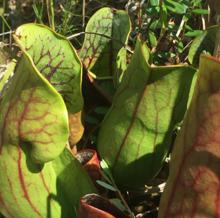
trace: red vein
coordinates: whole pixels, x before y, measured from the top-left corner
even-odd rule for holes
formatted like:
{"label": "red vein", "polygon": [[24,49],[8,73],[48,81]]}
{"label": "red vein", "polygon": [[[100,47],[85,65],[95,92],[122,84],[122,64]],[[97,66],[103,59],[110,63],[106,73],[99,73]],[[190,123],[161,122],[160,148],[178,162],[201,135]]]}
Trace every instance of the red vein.
{"label": "red vein", "polygon": [[[210,107],[207,113],[208,114],[204,114],[204,119],[200,119],[197,114],[201,114],[198,108],[199,108],[200,103],[199,105],[198,99],[202,96],[199,92],[195,99],[197,108],[196,106],[193,110],[193,111],[197,120],[196,123],[201,126],[200,127],[197,131],[197,140],[185,151],[183,153],[182,159],[178,168],[178,170],[172,185],[171,186],[172,188],[168,198],[168,202],[165,210],[164,217],[170,217],[170,209],[172,205],[173,201],[175,201],[174,197],[176,193],[181,180],[181,174],[189,157],[192,153],[195,148],[196,147],[201,146],[200,141],[204,141],[202,142],[205,143],[205,147],[207,144],[202,137],[202,139],[201,140],[199,139],[199,135],[203,135],[208,133],[206,132],[202,134],[201,131],[200,133],[202,126],[206,124],[207,120],[208,120],[216,114],[215,110],[214,113],[210,112]],[[215,210],[217,218],[220,218],[220,185],[219,185],[217,190],[217,194],[215,202],[216,206]],[[197,195],[193,201],[191,218],[196,216],[197,209],[198,205],[198,197]],[[186,130],[189,126],[189,120],[187,115],[184,127],[182,128],[183,132],[183,143],[181,144],[186,144],[187,138],[185,138],[186,134]],[[201,172],[196,176],[195,181],[199,180],[199,179]],[[210,136],[209,137],[209,141],[213,141]],[[207,162],[207,166],[211,165]],[[199,80],[198,82],[198,88],[199,86]],[[192,114],[187,114],[192,116]]]}
{"label": "red vein", "polygon": [[2,152],[2,148],[4,141],[4,132],[6,128],[7,123],[6,122],[7,119],[9,114],[12,109],[15,103],[16,105],[17,101],[15,101],[12,105],[11,101],[10,104],[9,104],[6,112],[4,116],[4,119],[3,124],[1,129],[0,142],[1,143],[0,146],[0,156]]}
{"label": "red vein", "polygon": [[22,136],[21,127],[23,121],[25,116],[28,111],[28,108],[31,101],[31,97],[32,98],[35,91],[35,89],[33,89],[30,91],[30,95],[27,101],[24,106],[24,108],[21,114],[19,119],[18,120],[18,135],[21,136]]}
{"label": "red vein", "polygon": [[20,183],[24,196],[25,200],[26,199],[30,206],[33,210],[39,217],[43,218],[43,217],[37,209],[32,202],[30,197],[25,183],[21,165],[22,157],[21,148],[18,147],[18,174]]}
{"label": "red vein", "polygon": [[169,196],[167,205],[164,215],[164,217],[169,217],[169,210],[171,206],[171,205],[173,202],[174,196],[176,193],[177,188],[179,184],[179,182],[183,168],[184,168],[186,161],[188,157],[193,150],[193,147],[186,153],[185,154],[181,161],[180,166],[179,166],[177,175],[173,185],[171,186],[173,186],[170,196]]}
{"label": "red vein", "polygon": [[118,151],[116,156],[115,159],[113,166],[113,170],[116,165],[123,148],[124,148],[126,142],[130,132],[131,131],[136,117],[138,112],[139,107],[146,91],[148,87],[149,86],[145,86],[142,92],[139,97],[139,99],[138,99],[132,115],[131,120],[125,135],[121,144]]}
{"label": "red vein", "polygon": [[10,178],[7,172],[7,167],[5,163],[4,162],[4,167],[6,175],[10,190],[10,194],[11,193],[14,200],[18,207],[20,208],[20,206],[17,198],[14,192],[14,190],[12,182],[10,179]]}
{"label": "red vein", "polygon": [[57,69],[59,69],[59,68],[62,64],[64,60],[63,59],[61,60],[53,67],[52,66],[53,70],[52,68],[49,74],[48,72],[48,75],[45,77],[50,81],[52,76],[56,73]]}
{"label": "red vein", "polygon": [[41,170],[40,174],[39,174],[45,188],[50,195],[50,191],[48,185],[46,183],[43,172]]}

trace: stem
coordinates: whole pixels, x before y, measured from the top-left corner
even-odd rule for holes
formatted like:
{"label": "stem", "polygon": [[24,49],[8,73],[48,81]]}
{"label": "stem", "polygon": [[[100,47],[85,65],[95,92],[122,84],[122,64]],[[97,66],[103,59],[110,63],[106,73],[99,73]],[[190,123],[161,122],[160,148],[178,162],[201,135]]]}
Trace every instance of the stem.
{"label": "stem", "polygon": [[[3,10],[2,21],[3,19],[2,28],[2,33],[6,32],[5,31],[5,29],[4,16],[6,8],[6,0],[3,0]],[[2,41],[4,41],[4,34],[2,37]]]}
{"label": "stem", "polygon": [[6,32],[0,33],[0,36],[9,35],[14,33],[14,31],[10,31]]}
{"label": "stem", "polygon": [[131,50],[130,49],[128,46],[121,41],[117,39],[116,39],[104,34],[95,32],[83,32],[85,31],[81,32],[68,36],[67,37],[68,40],[71,40],[82,35],[87,34],[93,34],[99,36],[100,36],[116,41],[122,45],[129,53],[133,54],[133,51]]}
{"label": "stem", "polygon": [[220,58],[220,23],[218,29],[216,36],[215,45],[214,53],[213,56],[217,58]]}
{"label": "stem", "polygon": [[103,160],[101,160],[105,162],[104,163],[103,167],[101,163],[101,166],[103,171],[101,171],[102,175],[103,178],[116,189],[116,192],[119,198],[122,202],[123,204],[130,216],[130,218],[135,218],[134,214],[133,213],[128,205],[121,192],[117,186],[114,180],[107,163]]}
{"label": "stem", "polygon": [[125,200],[121,192],[115,183],[112,177],[111,179],[110,177],[112,185],[117,189],[117,193],[119,197],[124,205],[127,211],[130,215],[131,218],[135,218],[134,214],[133,213]]}
{"label": "stem", "polygon": [[48,0],[46,1],[47,5],[47,13],[50,27],[54,30],[55,30],[54,15],[54,13],[53,0]]}
{"label": "stem", "polygon": [[85,14],[86,6],[86,2],[87,1],[83,0],[82,11],[82,26],[84,29],[85,25]]}
{"label": "stem", "polygon": [[[220,58],[220,24],[219,22],[218,28],[217,35],[216,33],[215,47],[213,56],[217,58]],[[209,0],[210,7],[212,12],[213,11],[217,14],[215,15],[219,14],[220,4],[220,2],[216,0],[212,1],[214,0],[210,1]]]}
{"label": "stem", "polygon": [[2,30],[1,37],[2,35],[2,40],[3,42],[5,37],[3,37],[9,33],[7,32],[5,32],[5,27],[8,26],[6,27],[10,30],[9,43],[11,47],[12,37],[11,33],[11,28],[7,21],[4,17],[4,16],[6,9],[6,3],[7,2],[3,1],[3,13],[4,14],[0,15],[0,19],[2,19]]}
{"label": "stem", "polygon": [[205,30],[206,30],[206,24],[204,15],[201,15],[202,23],[202,29]]}
{"label": "stem", "polygon": [[138,22],[139,30],[141,30],[142,26],[142,9],[141,0],[139,0],[138,5]]}
{"label": "stem", "polygon": [[185,22],[184,16],[183,16],[180,24],[178,30],[176,34],[177,39],[178,38],[180,34],[183,29]]}
{"label": "stem", "polygon": [[107,173],[103,171],[102,174],[103,178],[105,178],[107,182],[113,186],[116,190],[116,195],[117,193],[118,197],[121,201],[126,209],[130,216],[130,218],[135,218],[134,214],[133,213],[127,203],[122,194],[120,190],[117,186],[112,176],[110,171],[107,172],[109,173]]}

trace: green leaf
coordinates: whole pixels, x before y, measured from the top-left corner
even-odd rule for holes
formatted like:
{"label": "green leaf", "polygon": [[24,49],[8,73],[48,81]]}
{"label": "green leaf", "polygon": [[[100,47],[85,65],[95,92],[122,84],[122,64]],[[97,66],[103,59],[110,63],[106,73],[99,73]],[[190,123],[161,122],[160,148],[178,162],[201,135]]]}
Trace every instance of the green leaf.
{"label": "green leaf", "polygon": [[81,91],[82,69],[81,63],[74,49],[69,41],[64,37],[56,33],[47,27],[42,25],[34,24],[26,24],[19,27],[16,31],[14,37],[16,41],[22,49],[26,50],[31,56],[35,64],[38,69],[48,80],[56,89],[62,96],[66,104],[69,114],[69,122],[70,136],[69,140],[71,146],[75,145],[80,139],[83,133],[84,128],[81,122],[81,111],[83,107],[83,99]]}
{"label": "green leaf", "polygon": [[102,107],[101,105],[100,107],[96,107],[94,111],[95,113],[103,115],[104,113],[105,115],[108,110],[108,107],[103,107],[105,106]]}
{"label": "green leaf", "polygon": [[[4,8],[2,7],[0,7],[0,16],[4,16]],[[1,19],[1,18],[0,17],[0,19]]]}
{"label": "green leaf", "polygon": [[91,71],[94,78],[100,78],[113,77],[116,69],[117,69],[116,61],[119,50],[124,46],[126,46],[131,27],[130,26],[130,22],[128,14],[124,11],[112,9],[107,7],[99,10],[91,17],[86,27],[85,33],[86,31],[84,42],[82,48],[80,52],[80,56],[86,68]]}
{"label": "green leaf", "polygon": [[123,46],[119,51],[116,58],[116,66],[114,74],[113,82],[114,82],[116,89],[119,85],[120,84],[125,72],[126,72],[127,66],[127,51]]}
{"label": "green leaf", "polygon": [[18,218],[33,217],[76,218],[76,212],[78,208],[80,198],[86,194],[97,192],[87,174],[80,164],[66,148],[63,153],[57,158],[54,161],[47,163],[43,166],[33,163],[25,152],[16,146],[8,145],[7,149],[3,148],[3,152],[0,158],[0,167],[1,171],[0,180],[1,201],[0,210],[6,217],[14,217]]}
{"label": "green leaf", "polygon": [[151,46],[151,47],[155,47],[157,44],[157,39],[155,33],[151,31],[148,32],[149,39]]}
{"label": "green leaf", "polygon": [[[146,13],[150,16],[159,15],[160,11],[160,7],[158,6],[156,7],[150,7],[146,8]],[[152,23],[154,27],[156,25],[154,24],[153,23],[159,21],[157,20],[153,21]]]}
{"label": "green leaf", "polygon": [[25,49],[32,58],[34,63],[39,71],[41,72],[63,97],[67,107],[69,113],[75,113],[81,111],[83,106],[83,100],[81,91],[82,69],[81,63],[74,49],[69,41],[64,37],[56,33],[47,27],[43,25],[35,24],[24,24],[17,29],[15,33],[14,37],[19,46],[23,49]]}
{"label": "green leaf", "polygon": [[191,0],[193,7],[197,7],[201,5],[202,0],[193,0],[192,2]]}
{"label": "green leaf", "polygon": [[66,108],[62,98],[59,94],[37,70],[29,56],[24,53],[16,68],[15,74],[9,86],[0,103],[0,208],[0,212],[7,217],[14,217],[18,218],[33,217],[76,218],[75,211],[78,206],[79,199],[83,194],[96,191],[86,173],[78,162],[73,157],[70,152],[64,149],[68,140],[68,117]]}
{"label": "green leaf", "polygon": [[159,0],[150,0],[151,7],[152,6],[159,6]]}
{"label": "green leaf", "polygon": [[3,93],[4,95],[4,92],[8,86],[8,82],[9,84],[12,77],[14,74],[14,70],[16,65],[16,61],[14,60],[5,65],[0,65],[0,98],[1,100]]}
{"label": "green leaf", "polygon": [[191,30],[193,31],[189,31],[185,33],[185,36],[188,37],[195,37],[199,36],[204,32],[201,30]]}
{"label": "green leaf", "polygon": [[95,117],[87,115],[85,118],[85,122],[89,123],[90,124],[98,124],[99,122],[99,120]]}
{"label": "green leaf", "polygon": [[122,211],[126,211],[126,209],[124,205],[123,204],[120,199],[114,198],[109,200],[111,201],[110,202],[114,204],[116,207]]}
{"label": "green leaf", "polygon": [[175,125],[182,120],[187,105],[187,101],[192,78],[195,70],[185,65],[169,67],[150,67],[146,61],[149,54],[146,53],[145,45],[138,41],[136,45],[135,51],[130,64],[120,86],[115,95],[111,109],[107,114],[102,124],[98,139],[98,150],[102,158],[106,161],[110,168],[117,184],[121,187],[140,187],[140,185],[144,185],[146,181],[153,178],[159,171],[170,147],[172,140],[172,132]]}
{"label": "green leaf", "polygon": [[207,9],[194,9],[193,8],[192,13],[197,14],[201,14],[202,16],[202,14],[206,15],[210,13],[209,12]]}
{"label": "green leaf", "polygon": [[[66,208],[67,213],[65,217],[69,217],[71,213],[68,212],[71,209],[73,209],[73,206],[77,209],[79,205],[79,199],[86,194],[91,193],[96,193],[97,191],[92,181],[85,170],[76,158],[74,157],[73,156],[69,150],[65,149],[61,156],[57,158],[52,162],[53,168],[57,177],[57,188],[60,192],[60,201],[62,204],[61,206]],[[57,196],[58,198],[59,200],[59,196]]]}
{"label": "green leaf", "polygon": [[162,2],[160,14],[160,18],[161,28],[160,26],[161,30],[161,34],[163,33],[168,25],[168,14],[166,6],[164,2]]}
{"label": "green leaf", "polygon": [[182,41],[179,41],[177,45],[177,49],[179,53],[182,53],[184,49],[184,46]]}
{"label": "green leaf", "polygon": [[181,217],[189,217],[193,214],[194,217],[216,217],[219,213],[219,196],[220,160],[219,162],[220,155],[219,142],[220,128],[219,124],[220,114],[220,64],[219,60],[213,57],[202,55],[200,59],[200,63],[198,77],[192,101],[183,123],[181,130],[176,139],[171,157],[169,177],[160,204],[159,218],[173,217],[177,214],[181,214]]}
{"label": "green leaf", "polygon": [[183,3],[181,3],[171,0],[165,0],[165,4],[167,9],[175,14],[185,14],[188,8],[188,6]]}
{"label": "green leaf", "polygon": [[118,190],[116,188],[109,184],[100,180],[97,180],[96,183],[105,188],[111,191],[117,192]]}
{"label": "green leaf", "polygon": [[105,177],[106,175],[107,181],[111,182],[112,179],[114,182],[114,178],[113,180],[112,175],[108,165],[104,159],[103,158],[100,162],[101,169],[103,170]]}
{"label": "green leaf", "polygon": [[107,164],[105,160],[102,159],[100,162],[101,169],[102,168],[105,172],[105,173],[109,174],[110,173],[108,164]]}
{"label": "green leaf", "polygon": [[23,142],[27,143],[31,143],[30,148],[30,152],[33,159],[38,162],[46,162],[52,160],[60,154],[64,148],[68,138],[68,124],[66,108],[64,103],[60,95],[56,91],[38,72],[31,61],[28,56],[23,56],[16,69],[15,75],[12,80],[7,92],[4,96],[0,104],[1,115],[0,118],[0,128],[4,130],[2,134],[3,142],[18,145]]}
{"label": "green leaf", "polygon": [[213,26],[203,32],[203,34],[197,37],[193,42],[190,48],[188,58],[190,63],[196,66],[198,66],[199,62],[199,59],[200,55],[203,51],[212,54],[214,50],[214,48],[215,40],[218,28],[218,26]]}

